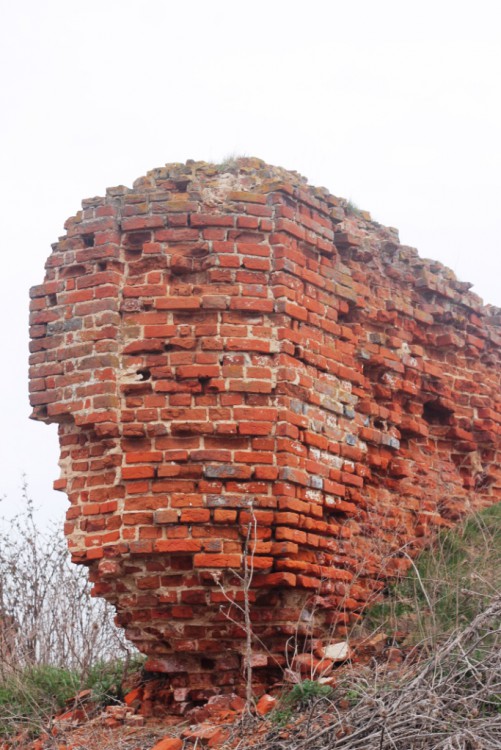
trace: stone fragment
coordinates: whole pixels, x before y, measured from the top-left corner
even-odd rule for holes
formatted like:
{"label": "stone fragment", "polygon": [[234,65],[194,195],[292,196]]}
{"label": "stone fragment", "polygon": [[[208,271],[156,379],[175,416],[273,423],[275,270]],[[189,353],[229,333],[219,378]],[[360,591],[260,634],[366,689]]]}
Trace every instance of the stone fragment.
{"label": "stone fragment", "polygon": [[343,642],[333,643],[329,644],[323,648],[323,653],[326,658],[330,659],[335,662],[346,661],[350,656],[350,650],[348,642],[344,641]]}

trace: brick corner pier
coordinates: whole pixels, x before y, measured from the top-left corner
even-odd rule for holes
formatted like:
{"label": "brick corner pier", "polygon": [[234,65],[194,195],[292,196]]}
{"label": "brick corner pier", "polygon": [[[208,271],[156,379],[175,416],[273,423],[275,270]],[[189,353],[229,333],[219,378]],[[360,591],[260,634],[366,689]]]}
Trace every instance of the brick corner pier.
{"label": "brick corner pier", "polygon": [[54,483],[70,498],[65,529],[74,561],[88,565],[96,593],[111,602],[128,637],[149,657],[147,669],[168,675],[165,709],[178,714],[218,693],[243,692],[242,662],[245,644],[242,610],[249,604],[254,646],[252,658],[257,691],[274,680],[285,663],[290,639],[303,651],[333,634],[342,638],[363,608],[395,576],[407,569],[407,553],[417,550],[436,529],[451,524],[466,512],[500,501],[500,370],[501,310],[486,305],[448,269],[399,243],[398,234],[324,189],[309,186],[300,175],[244,157],[221,165],[190,161],[153,170],[129,188],[119,186],[84,202],[80,213],[69,219],[47,262],[44,283],[31,290],[30,392],[34,419],[59,425],[61,478]]}

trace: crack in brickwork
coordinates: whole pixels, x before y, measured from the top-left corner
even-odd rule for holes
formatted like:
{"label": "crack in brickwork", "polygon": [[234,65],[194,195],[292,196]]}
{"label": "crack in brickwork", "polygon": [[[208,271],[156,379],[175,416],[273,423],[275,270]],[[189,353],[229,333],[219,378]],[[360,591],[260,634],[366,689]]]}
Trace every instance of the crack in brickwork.
{"label": "crack in brickwork", "polygon": [[365,604],[408,565],[407,553],[417,551],[436,529],[451,524],[466,512],[500,501],[500,310],[487,306],[440,263],[421,259],[414,249],[400,245],[396,230],[381,226],[323,188],[312,188],[298,175],[252,158],[218,166],[193,161],[154,170],[133,185],[109,189],[105,197],[86,200],[47,260],[45,283],[32,289],[30,385],[34,419],[59,424],[62,475],[54,486],[67,492],[70,503],[65,529],[74,561],[88,565],[96,594],[112,601],[129,638],[150,657],[149,670],[171,674],[170,710],[178,713],[218,692],[242,688],[241,655],[245,638],[239,612],[227,599],[242,603],[241,571],[251,513],[257,521],[251,592],[257,682],[266,686],[286,663],[286,641],[292,637],[306,647],[311,639],[344,636]]}

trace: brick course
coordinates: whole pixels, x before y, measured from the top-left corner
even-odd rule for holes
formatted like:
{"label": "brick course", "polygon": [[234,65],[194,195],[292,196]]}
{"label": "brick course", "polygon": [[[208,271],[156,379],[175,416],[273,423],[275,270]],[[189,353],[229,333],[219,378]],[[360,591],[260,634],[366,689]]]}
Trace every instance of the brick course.
{"label": "brick course", "polygon": [[241,625],[242,579],[245,556],[253,569],[250,595],[255,636],[258,681],[266,685],[285,662],[285,641],[295,634],[304,643],[333,629],[342,636],[366,603],[408,566],[407,553],[417,551],[437,528],[452,524],[464,513],[500,500],[500,310],[486,305],[448,269],[400,243],[395,229],[381,226],[323,188],[310,187],[300,176],[252,158],[218,166],[193,161],[153,170],[129,188],[110,188],[104,197],[86,199],[47,259],[45,283],[32,289],[30,387],[34,419],[59,425],[62,474],[54,485],[68,494],[70,504],[65,529],[74,561],[88,565],[96,594],[112,602],[129,638],[150,657],[149,669],[168,673],[185,698],[170,709],[181,713],[192,703],[242,686],[240,656],[246,636]]}

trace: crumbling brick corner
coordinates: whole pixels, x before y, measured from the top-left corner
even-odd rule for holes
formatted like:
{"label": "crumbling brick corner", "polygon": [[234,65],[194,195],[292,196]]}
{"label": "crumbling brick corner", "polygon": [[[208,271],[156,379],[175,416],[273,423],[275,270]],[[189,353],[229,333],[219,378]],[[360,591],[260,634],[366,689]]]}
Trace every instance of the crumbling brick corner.
{"label": "crumbling brick corner", "polygon": [[287,662],[287,643],[306,649],[333,634],[340,637],[389,578],[407,569],[407,551],[418,549],[434,530],[500,499],[500,310],[483,304],[451,271],[399,243],[398,234],[322,188],[311,187],[298,175],[251,158],[218,165],[192,161],[153,170],[129,188],[110,188],[103,197],[86,200],[48,257],[44,283],[31,291],[30,391],[34,419],[59,425],[61,478],[54,483],[70,498],[65,529],[74,560],[88,565],[96,594],[112,602],[129,638],[149,656],[148,669],[170,675],[169,710],[179,713],[219,692],[242,691],[242,657],[245,641],[242,608],[251,607],[256,683],[265,686]]}

